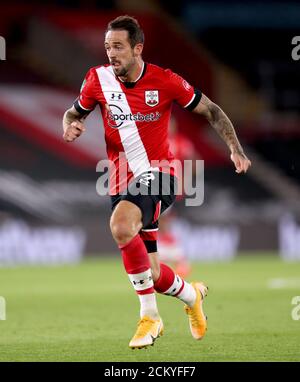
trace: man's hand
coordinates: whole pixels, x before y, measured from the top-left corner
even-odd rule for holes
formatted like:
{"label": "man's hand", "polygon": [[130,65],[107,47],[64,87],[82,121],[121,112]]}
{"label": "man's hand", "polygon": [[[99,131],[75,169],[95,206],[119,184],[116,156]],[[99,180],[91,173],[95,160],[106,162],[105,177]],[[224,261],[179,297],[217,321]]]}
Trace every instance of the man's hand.
{"label": "man's hand", "polygon": [[242,173],[243,171],[245,174],[251,165],[251,162],[246,156],[244,153],[232,152],[230,157],[234,164],[236,169],[236,173]]}
{"label": "man's hand", "polygon": [[74,121],[70,124],[65,126],[64,130],[63,139],[67,142],[72,142],[82,134],[85,130],[85,128],[82,122],[78,121]]}
{"label": "man's hand", "polygon": [[63,120],[63,139],[67,142],[71,142],[73,141],[81,135],[85,130],[85,128],[82,122],[87,115],[81,115],[72,105],[72,108],[67,110],[64,115]]}

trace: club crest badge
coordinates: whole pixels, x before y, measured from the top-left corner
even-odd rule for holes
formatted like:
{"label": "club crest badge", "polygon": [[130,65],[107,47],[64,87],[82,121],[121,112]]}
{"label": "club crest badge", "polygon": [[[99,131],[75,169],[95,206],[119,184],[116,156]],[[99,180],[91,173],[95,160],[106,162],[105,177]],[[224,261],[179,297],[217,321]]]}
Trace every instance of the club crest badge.
{"label": "club crest badge", "polygon": [[159,102],[159,95],[158,90],[151,90],[149,91],[145,91],[145,103],[149,106],[153,107],[157,105]]}

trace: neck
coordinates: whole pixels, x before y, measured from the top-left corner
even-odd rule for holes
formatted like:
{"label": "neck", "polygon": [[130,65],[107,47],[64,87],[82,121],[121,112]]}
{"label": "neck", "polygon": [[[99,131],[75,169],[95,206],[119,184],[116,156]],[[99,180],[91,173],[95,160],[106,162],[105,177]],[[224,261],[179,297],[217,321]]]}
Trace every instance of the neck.
{"label": "neck", "polygon": [[128,72],[126,76],[120,76],[119,79],[124,82],[133,82],[137,81],[140,77],[142,73],[144,65],[143,59],[139,58],[138,59],[131,69]]}

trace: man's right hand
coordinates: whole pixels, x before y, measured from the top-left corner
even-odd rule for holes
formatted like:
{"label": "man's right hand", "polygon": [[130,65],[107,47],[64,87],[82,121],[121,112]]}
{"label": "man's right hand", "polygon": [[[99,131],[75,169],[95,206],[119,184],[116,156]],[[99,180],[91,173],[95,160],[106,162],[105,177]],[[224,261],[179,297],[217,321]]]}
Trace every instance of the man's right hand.
{"label": "man's right hand", "polygon": [[64,129],[63,139],[67,142],[72,142],[82,134],[85,130],[83,123],[78,120],[76,121],[74,121],[70,124],[65,124]]}

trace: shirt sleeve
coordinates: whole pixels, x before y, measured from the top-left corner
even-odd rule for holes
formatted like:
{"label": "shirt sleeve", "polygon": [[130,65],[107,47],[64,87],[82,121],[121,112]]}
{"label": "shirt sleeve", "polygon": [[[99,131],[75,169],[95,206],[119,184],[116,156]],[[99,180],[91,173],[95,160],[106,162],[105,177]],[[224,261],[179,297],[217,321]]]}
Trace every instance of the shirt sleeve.
{"label": "shirt sleeve", "polygon": [[197,106],[201,99],[202,94],[200,90],[195,88],[189,84],[186,80],[177,74],[168,69],[166,71],[168,74],[170,94],[175,101],[184,108],[189,110],[193,110]]}
{"label": "shirt sleeve", "polygon": [[78,97],[74,102],[74,106],[77,111],[82,114],[86,114],[90,112],[94,109],[97,104],[97,100],[95,96],[95,74],[93,69],[90,69],[86,75],[83,82],[81,86],[80,93]]}

